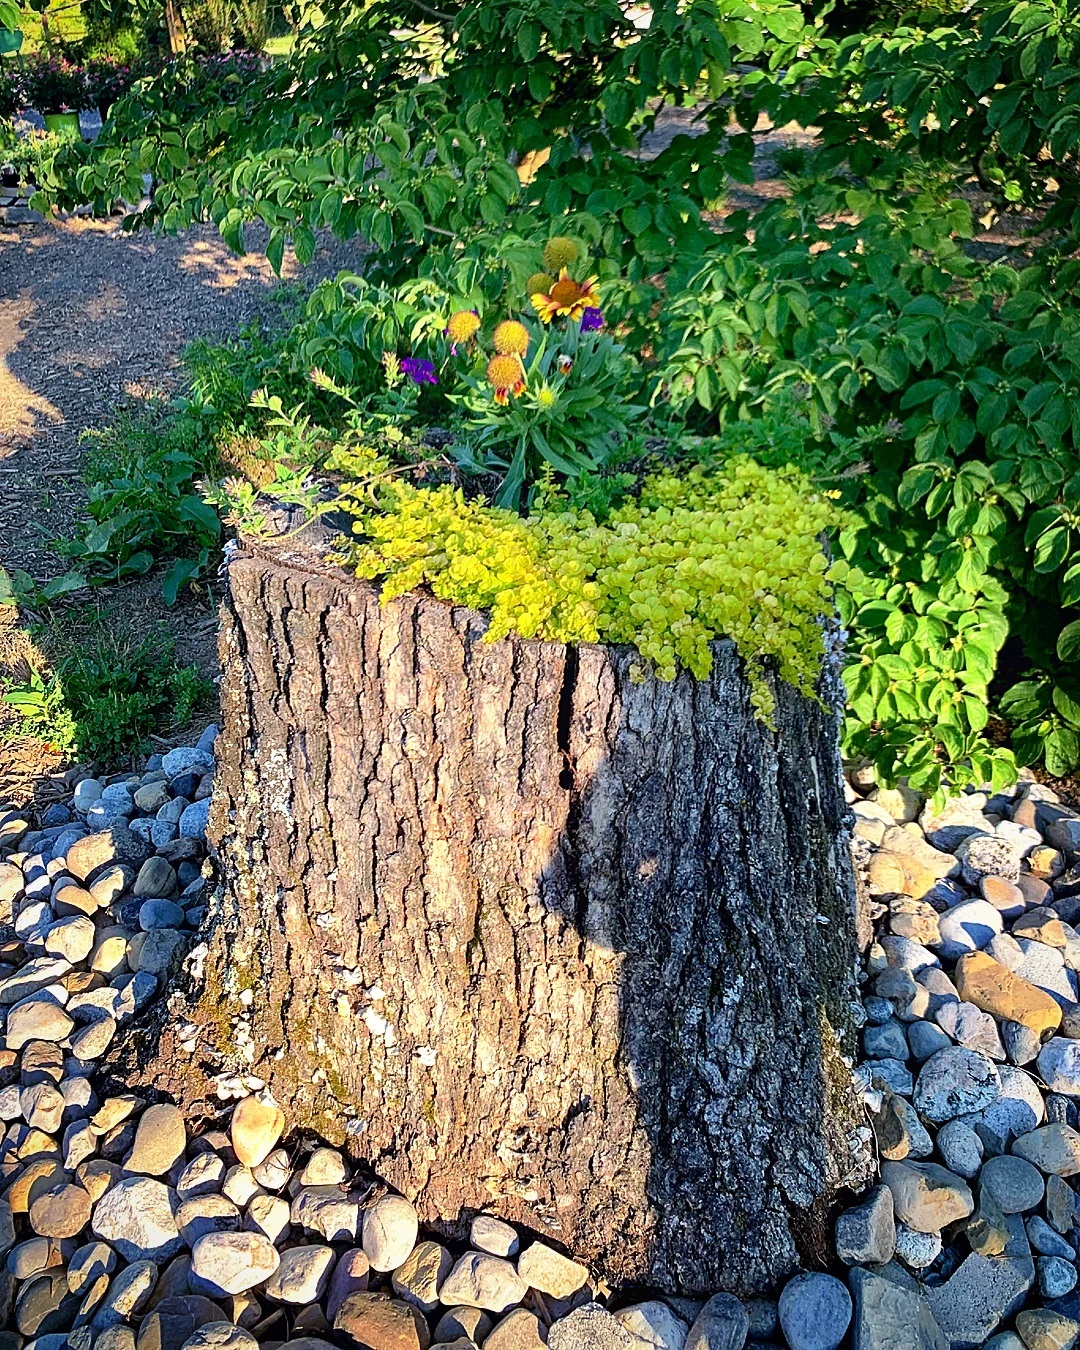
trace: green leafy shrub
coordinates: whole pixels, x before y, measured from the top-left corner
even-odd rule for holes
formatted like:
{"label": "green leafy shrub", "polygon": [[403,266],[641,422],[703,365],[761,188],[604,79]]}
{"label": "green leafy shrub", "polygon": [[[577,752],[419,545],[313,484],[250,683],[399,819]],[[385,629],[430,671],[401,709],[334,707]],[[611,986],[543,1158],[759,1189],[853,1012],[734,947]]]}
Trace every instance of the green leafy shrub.
{"label": "green leafy shrub", "polygon": [[75,728],[75,751],[80,758],[107,764],[120,762],[147,749],[150,734],[164,734],[188,725],[196,711],[210,706],[215,693],[213,683],[201,675],[195,665],[180,665],[175,661],[173,641],[158,631],[137,642],[121,640],[102,630],[93,644],[81,646],[59,661],[55,672]]}
{"label": "green leafy shrub", "polygon": [[44,182],[55,155],[78,133],[72,131],[49,132],[32,128],[20,133],[16,131],[11,123],[0,120],[0,163],[13,166],[23,185]]}
{"label": "green leafy shrub", "polygon": [[[1079,266],[1069,262],[1053,269],[977,263],[960,247],[971,221],[964,203],[819,187],[756,217],[752,238],[733,231],[687,279],[659,317],[657,394],[700,424],[748,415],[782,389],[796,390],[816,438],[846,437],[850,475],[842,480],[844,499],[862,522],[841,532],[837,547],[853,569],[841,590],[845,620],[853,630],[849,746],[873,755],[885,772],[909,774],[913,785],[935,790],[947,762],[960,780],[1000,780],[1011,760],[982,736],[993,704],[1013,720],[1023,711],[1018,747],[1030,762],[1041,749],[1054,773],[1072,768],[1078,588],[1073,560],[1080,455],[1073,425],[1078,389]],[[1022,674],[1023,698],[1006,690]]]}
{"label": "green leafy shrub", "polygon": [[976,174],[981,185],[1006,202],[1023,204],[1046,212],[1045,227],[1075,235],[1080,226],[1080,125],[1073,97],[1080,77],[1080,0],[976,0],[955,16],[912,7],[904,24],[882,24],[882,32],[848,38],[823,66],[816,81],[785,107],[784,115],[820,125],[833,161],[865,175],[913,158],[950,167],[957,184]]}
{"label": "green leafy shrub", "polygon": [[31,735],[46,741],[59,753],[108,766],[124,762],[149,748],[148,736],[183,729],[197,712],[210,708],[215,693],[213,683],[202,676],[196,666],[176,662],[173,639],[163,631],[154,631],[137,640],[117,633],[102,613],[78,610],[30,629],[46,655],[41,665],[32,666],[25,678],[0,680],[0,700],[18,716],[7,728],[7,734]]}
{"label": "green leafy shrub", "polygon": [[90,586],[148,573],[158,560],[172,559],[162,584],[167,602],[174,602],[180,587],[200,573],[221,536],[219,517],[197,492],[197,481],[216,466],[216,450],[206,420],[191,414],[171,415],[167,409],[150,408],[137,415],[122,417],[111,428],[86,434],[90,445],[83,473],[89,489],[89,523],[79,527],[73,537],[56,542],[57,549],[73,564],[74,572]]}
{"label": "green leafy shrub", "polygon": [[[242,248],[245,224],[260,218],[270,230],[268,254],[277,267],[289,241],[303,263],[314,255],[316,230],[327,227],[344,239],[360,234],[379,248],[381,265],[404,277],[431,242],[451,236],[460,244],[492,228],[513,230],[520,212],[539,224],[568,217],[589,220],[603,252],[637,284],[676,256],[701,251],[710,237],[700,209],[720,196],[730,173],[747,178],[753,151],[754,93],[766,74],[740,75],[736,63],[755,60],[794,79],[805,66],[799,59],[808,31],[799,6],[789,0],[723,0],[723,4],[656,0],[648,27],[638,29],[616,1],[452,0],[447,10],[422,10],[386,0],[362,6],[333,0],[287,61],[235,87],[230,101],[205,88],[176,89],[160,79],[122,102],[96,145],[71,152],[57,202],[90,201],[103,211],[119,199],[138,201],[142,173],[154,174],[155,194],[142,219],[172,230],[210,215],[231,245]],[[692,97],[702,99],[698,137],[678,136],[658,154],[634,155],[665,104],[681,104]]]}

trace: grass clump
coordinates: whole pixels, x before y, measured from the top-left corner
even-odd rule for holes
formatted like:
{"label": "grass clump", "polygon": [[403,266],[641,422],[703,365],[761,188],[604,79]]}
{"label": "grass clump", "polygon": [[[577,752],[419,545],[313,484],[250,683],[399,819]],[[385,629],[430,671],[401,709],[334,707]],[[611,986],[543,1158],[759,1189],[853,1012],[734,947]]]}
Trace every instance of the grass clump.
{"label": "grass clump", "polygon": [[32,736],[48,743],[56,752],[104,767],[117,766],[147,751],[153,734],[163,735],[185,728],[199,712],[212,706],[215,687],[194,665],[178,662],[173,639],[159,628],[138,639],[112,630],[101,613],[93,611],[30,626],[24,657],[0,670],[0,700],[13,715],[2,728],[5,737]]}

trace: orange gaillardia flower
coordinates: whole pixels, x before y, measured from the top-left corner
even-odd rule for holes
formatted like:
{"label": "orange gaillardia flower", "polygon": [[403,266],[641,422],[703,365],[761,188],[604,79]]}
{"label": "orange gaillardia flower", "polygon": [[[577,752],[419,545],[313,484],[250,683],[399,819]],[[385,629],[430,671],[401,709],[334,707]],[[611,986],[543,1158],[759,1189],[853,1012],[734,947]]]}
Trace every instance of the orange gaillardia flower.
{"label": "orange gaillardia flower", "polygon": [[492,344],[496,352],[502,355],[512,355],[523,356],[527,353],[530,339],[528,330],[520,321],[508,319],[498,323],[492,335]]}
{"label": "orange gaillardia flower", "polygon": [[486,376],[488,383],[494,390],[496,402],[505,405],[511,396],[515,396],[525,388],[525,373],[519,356],[512,354],[497,354],[490,359],[486,368]]}
{"label": "orange gaillardia flower", "polygon": [[558,279],[546,294],[539,292],[531,296],[532,303],[543,323],[549,324],[557,317],[566,316],[574,320],[579,320],[587,308],[599,308],[600,302],[599,294],[595,288],[598,277],[592,276],[583,283],[575,282],[563,267]]}
{"label": "orange gaillardia flower", "polygon": [[448,321],[445,332],[447,337],[454,343],[467,343],[474,338],[480,327],[480,318],[473,310],[461,310],[453,314]]}

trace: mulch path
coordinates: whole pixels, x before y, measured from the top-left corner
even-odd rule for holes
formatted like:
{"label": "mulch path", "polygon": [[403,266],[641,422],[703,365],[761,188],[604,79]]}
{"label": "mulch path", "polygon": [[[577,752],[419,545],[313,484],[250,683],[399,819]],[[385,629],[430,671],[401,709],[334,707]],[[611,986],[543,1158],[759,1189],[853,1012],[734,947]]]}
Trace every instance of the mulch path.
{"label": "mulch path", "polygon": [[[275,277],[253,231],[252,252],[240,258],[230,252],[213,226],[197,227],[171,239],[124,232],[119,221],[77,219],[0,227],[0,569],[27,571],[38,583],[66,571],[67,562],[49,546],[49,540],[69,535],[85,510],[86,490],[81,478],[84,429],[107,426],[119,410],[177,391],[182,377],[181,352],[196,337],[226,337],[254,319],[273,320],[281,311],[281,280],[306,283],[359,265],[362,245],[328,242],[302,273],[290,259],[283,278]],[[173,609],[163,604],[158,575],[94,591],[91,599],[116,632],[138,638],[157,630],[172,635],[179,660],[196,662],[206,674],[216,674],[216,598],[206,590],[188,595]],[[14,740],[0,712],[0,790],[0,798],[27,800],[57,766],[60,758],[38,740]],[[83,592],[73,603],[83,609],[87,596]]]}

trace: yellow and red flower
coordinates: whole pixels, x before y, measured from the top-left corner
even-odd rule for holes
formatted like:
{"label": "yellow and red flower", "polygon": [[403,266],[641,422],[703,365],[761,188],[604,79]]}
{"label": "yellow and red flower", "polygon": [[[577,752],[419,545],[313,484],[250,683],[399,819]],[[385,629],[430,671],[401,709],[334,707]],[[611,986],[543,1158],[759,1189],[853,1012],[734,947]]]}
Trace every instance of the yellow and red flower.
{"label": "yellow and red flower", "polygon": [[508,319],[499,323],[495,328],[492,335],[492,344],[496,353],[503,355],[515,355],[524,357],[528,351],[530,336],[527,328],[517,320]]}
{"label": "yellow and red flower", "polygon": [[510,398],[520,393],[526,387],[525,372],[520,357],[514,354],[497,354],[488,361],[486,369],[486,380],[494,391],[495,401],[503,405],[508,404]]}
{"label": "yellow and red flower", "polygon": [[599,308],[600,300],[596,287],[598,277],[592,276],[583,283],[575,282],[563,267],[558,279],[547,293],[539,292],[531,296],[532,303],[542,322],[549,325],[556,317],[568,317],[573,320],[579,320],[587,309]]}
{"label": "yellow and red flower", "polygon": [[480,318],[474,310],[461,310],[454,313],[450,318],[446,326],[445,333],[452,343],[468,343],[474,338],[480,327]]}

